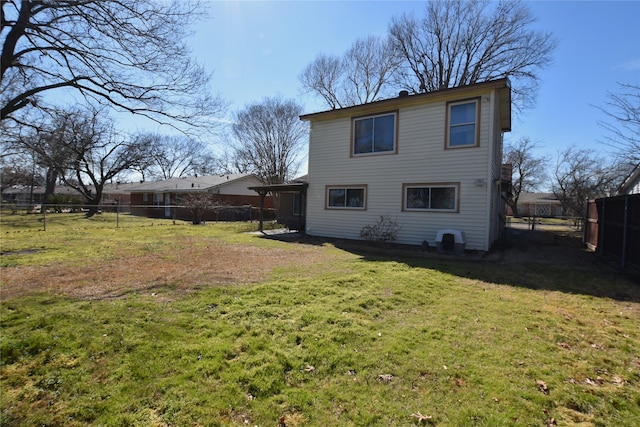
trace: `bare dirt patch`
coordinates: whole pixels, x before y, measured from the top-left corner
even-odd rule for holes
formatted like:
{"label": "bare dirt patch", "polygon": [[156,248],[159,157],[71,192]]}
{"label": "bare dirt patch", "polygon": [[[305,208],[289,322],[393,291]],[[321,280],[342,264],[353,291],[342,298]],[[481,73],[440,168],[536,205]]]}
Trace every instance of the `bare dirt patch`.
{"label": "bare dirt patch", "polygon": [[82,299],[101,299],[118,298],[131,293],[147,293],[160,296],[169,297],[210,286],[257,282],[263,280],[273,269],[281,267],[308,266],[331,257],[324,247],[295,245],[285,249],[213,242],[206,247],[185,246],[173,248],[170,253],[150,253],[140,256],[123,256],[116,259],[87,261],[86,265],[54,265],[5,268],[2,274],[2,299],[6,300],[42,292]]}

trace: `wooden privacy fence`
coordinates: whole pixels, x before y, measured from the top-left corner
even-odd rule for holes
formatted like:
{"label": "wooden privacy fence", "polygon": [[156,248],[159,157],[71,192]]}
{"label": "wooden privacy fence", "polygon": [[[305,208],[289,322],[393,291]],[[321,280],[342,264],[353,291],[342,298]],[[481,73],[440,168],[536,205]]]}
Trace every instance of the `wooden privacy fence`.
{"label": "wooden privacy fence", "polygon": [[600,255],[617,259],[623,268],[629,265],[640,268],[640,194],[633,194],[592,200],[587,202],[584,231],[584,241],[586,245]]}

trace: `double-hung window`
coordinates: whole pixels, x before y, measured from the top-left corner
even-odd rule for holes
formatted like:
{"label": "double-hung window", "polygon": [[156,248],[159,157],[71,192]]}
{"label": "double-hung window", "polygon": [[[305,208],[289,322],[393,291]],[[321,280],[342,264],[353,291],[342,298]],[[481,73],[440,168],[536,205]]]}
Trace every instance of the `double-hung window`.
{"label": "double-hung window", "polygon": [[326,190],[326,209],[355,209],[364,210],[366,207],[366,186],[348,186],[344,187],[334,186],[328,186]]}
{"label": "double-hung window", "polygon": [[447,148],[451,148],[470,147],[479,145],[478,134],[479,100],[477,99],[469,101],[447,103]]}
{"label": "double-hung window", "polygon": [[431,211],[454,212],[458,212],[458,202],[459,184],[455,183],[439,183],[435,184],[403,184],[403,210],[408,211]]}
{"label": "double-hung window", "polygon": [[392,112],[373,116],[363,117],[353,119],[352,126],[353,130],[352,139],[352,155],[361,155],[381,153],[391,153],[396,151],[396,142],[397,112]]}

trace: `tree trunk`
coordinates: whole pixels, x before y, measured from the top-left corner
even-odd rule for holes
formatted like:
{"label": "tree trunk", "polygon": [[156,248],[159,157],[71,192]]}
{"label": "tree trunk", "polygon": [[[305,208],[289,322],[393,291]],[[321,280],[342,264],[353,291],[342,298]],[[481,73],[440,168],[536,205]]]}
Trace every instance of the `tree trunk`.
{"label": "tree trunk", "polygon": [[46,202],[48,200],[49,196],[53,196],[55,193],[56,182],[58,177],[58,172],[56,168],[48,167],[46,174],[45,191],[43,200]]}
{"label": "tree trunk", "polygon": [[87,200],[85,204],[88,208],[86,216],[88,218],[90,218],[99,212],[99,206],[101,201],[102,195],[102,186],[96,186],[96,193],[93,197],[85,196]]}

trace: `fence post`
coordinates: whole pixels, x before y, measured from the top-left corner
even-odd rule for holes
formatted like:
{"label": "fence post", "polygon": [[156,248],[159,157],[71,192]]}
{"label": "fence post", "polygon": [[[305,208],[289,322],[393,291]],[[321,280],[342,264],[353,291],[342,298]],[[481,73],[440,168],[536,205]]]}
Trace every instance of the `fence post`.
{"label": "fence post", "polygon": [[621,267],[625,269],[626,253],[627,228],[628,214],[628,207],[629,195],[625,195],[624,198],[623,231],[622,249],[621,260]]}
{"label": "fence post", "polygon": [[602,256],[605,253],[604,248],[605,224],[606,216],[606,199],[602,198],[603,199],[596,199],[596,207],[597,209],[598,200],[600,200],[602,204],[602,218],[598,217],[598,251]]}
{"label": "fence post", "polygon": [[589,224],[589,197],[585,198],[585,202],[583,210],[583,224],[582,235],[583,243],[586,247],[586,245],[589,241],[589,232],[590,232],[588,224]]}

